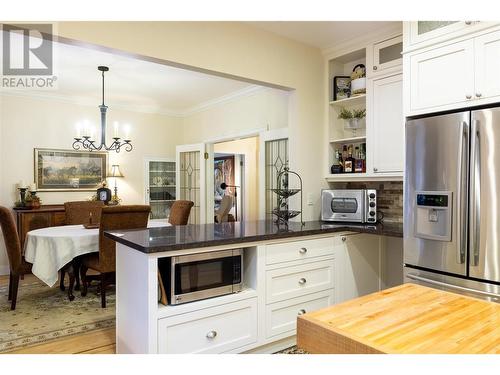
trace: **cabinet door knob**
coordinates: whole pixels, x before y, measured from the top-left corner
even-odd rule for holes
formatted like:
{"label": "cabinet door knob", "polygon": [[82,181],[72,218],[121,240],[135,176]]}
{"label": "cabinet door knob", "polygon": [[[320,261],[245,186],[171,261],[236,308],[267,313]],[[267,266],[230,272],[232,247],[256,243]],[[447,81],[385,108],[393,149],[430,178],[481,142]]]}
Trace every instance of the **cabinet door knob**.
{"label": "cabinet door knob", "polygon": [[375,172],[379,171],[378,170],[378,168],[374,167],[373,170]]}
{"label": "cabinet door knob", "polygon": [[301,286],[302,285],[306,283],[306,279],[304,278],[300,278],[298,282]]}
{"label": "cabinet door knob", "polygon": [[477,98],[479,98],[483,95],[481,93],[477,93],[475,94]]}
{"label": "cabinet door knob", "polygon": [[466,95],[466,99],[471,99],[472,97],[472,95],[468,94]]}
{"label": "cabinet door knob", "polygon": [[344,243],[346,241],[346,237],[344,236],[342,236],[341,239]]}
{"label": "cabinet door knob", "polygon": [[298,314],[299,316],[305,314],[306,312],[306,310],[304,309],[300,309],[298,312]]}
{"label": "cabinet door knob", "polygon": [[373,69],[374,71],[378,69],[379,68],[375,65],[374,67],[373,65]]}
{"label": "cabinet door knob", "polygon": [[299,253],[303,254],[307,253],[307,248],[303,247],[299,249]]}
{"label": "cabinet door knob", "polygon": [[217,332],[213,330],[211,331],[209,331],[206,335],[207,338],[209,339],[213,339],[217,336]]}
{"label": "cabinet door knob", "polygon": [[471,25],[472,23],[472,21],[465,21],[466,26],[467,25]]}

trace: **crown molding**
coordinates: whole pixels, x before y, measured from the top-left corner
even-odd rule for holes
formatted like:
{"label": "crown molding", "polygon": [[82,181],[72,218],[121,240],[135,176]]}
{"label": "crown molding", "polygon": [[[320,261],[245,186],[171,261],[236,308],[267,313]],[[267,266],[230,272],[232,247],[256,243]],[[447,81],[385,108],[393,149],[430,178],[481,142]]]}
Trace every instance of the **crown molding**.
{"label": "crown molding", "polygon": [[352,52],[353,50],[357,50],[362,46],[367,47],[365,46],[369,44],[375,42],[380,41],[381,38],[384,38],[392,34],[402,34],[402,21],[400,25],[392,25],[386,26],[368,34],[357,37],[343,41],[329,47],[322,49],[322,53],[326,58],[331,59]]}
{"label": "crown molding", "polygon": [[[208,110],[215,106],[230,102],[243,97],[252,95],[265,90],[271,90],[270,88],[253,85],[220,97],[212,99],[181,111],[164,108],[160,108],[153,106],[127,105],[119,104],[112,104],[112,108],[126,111],[153,114],[157,114],[172,117],[177,117],[182,118],[190,116],[194,114]],[[0,90],[0,96],[31,98],[46,100],[53,100],[65,103],[83,106],[96,107],[96,100],[84,97],[69,97],[52,94],[48,91],[47,93],[35,93],[27,91],[20,91]]]}

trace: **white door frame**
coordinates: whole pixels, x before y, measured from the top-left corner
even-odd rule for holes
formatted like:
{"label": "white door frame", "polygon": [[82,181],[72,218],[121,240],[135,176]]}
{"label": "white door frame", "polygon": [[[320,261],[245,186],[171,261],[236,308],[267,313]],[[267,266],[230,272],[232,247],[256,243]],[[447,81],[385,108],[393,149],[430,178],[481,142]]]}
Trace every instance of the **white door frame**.
{"label": "white door frame", "polygon": [[205,143],[199,143],[195,144],[181,145],[176,146],[176,199],[180,199],[181,196],[180,191],[180,153],[185,152],[194,152],[198,151],[200,156],[199,164],[200,166],[200,179],[199,183],[200,189],[199,215],[200,213],[199,223],[202,224],[206,223],[206,217],[207,219],[206,210],[206,175],[205,152]]}
{"label": "white door frame", "polygon": [[266,220],[265,205],[265,174],[266,170],[265,149],[265,142],[282,139],[289,139],[289,134],[288,127],[276,129],[271,130],[263,131],[259,134],[259,198],[259,220]]}

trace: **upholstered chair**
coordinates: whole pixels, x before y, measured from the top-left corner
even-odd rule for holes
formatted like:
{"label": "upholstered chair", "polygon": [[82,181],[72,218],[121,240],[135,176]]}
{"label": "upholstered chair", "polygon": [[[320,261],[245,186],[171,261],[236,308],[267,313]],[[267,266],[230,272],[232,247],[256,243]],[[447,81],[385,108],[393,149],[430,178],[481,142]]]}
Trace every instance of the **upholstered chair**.
{"label": "upholstered chair", "polygon": [[66,202],[64,203],[66,219],[65,221],[66,225],[73,225],[84,224],[89,223],[90,214],[92,214],[92,223],[100,223],[101,211],[104,205],[103,201],[74,201],[72,202]]}
{"label": "upholstered chair", "polygon": [[[102,201],[72,201],[64,203],[65,211],[65,225],[76,225],[89,223],[91,216],[92,218],[92,223],[97,224],[100,222],[101,211],[104,204]],[[60,282],[60,288],[63,292],[65,290],[64,281],[66,272],[69,272],[70,282],[70,287],[68,291],[68,298],[73,301],[74,297],[72,291],[74,282],[73,278],[76,278],[76,290],[80,290],[80,276],[79,278],[80,261],[79,256],[71,261],[68,265],[61,269]]]}
{"label": "upholstered chair", "polygon": [[171,208],[168,222],[173,225],[187,225],[191,209],[194,205],[193,201],[181,200],[176,200],[173,204]]}
{"label": "upholstered chair", "polygon": [[224,195],[221,201],[219,208],[215,213],[215,216],[217,223],[227,222],[228,220],[228,215],[233,205],[233,199],[232,197],[228,195]]}
{"label": "upholstered chair", "polygon": [[8,298],[11,303],[11,310],[15,310],[16,306],[19,282],[20,276],[31,273],[32,265],[33,264],[27,263],[22,255],[20,240],[16,228],[15,222],[12,214],[8,208],[0,206],[0,223],[10,266],[10,272]]}
{"label": "upholstered chair", "polygon": [[[128,229],[143,229],[147,227],[148,220],[151,209],[148,205],[130,205],[128,206],[121,206],[103,207],[101,215],[99,233],[99,252],[84,255],[81,259],[81,266],[80,273],[82,280],[82,296],[86,295],[90,280],[95,279],[100,279],[101,307],[106,308],[106,298],[105,294],[107,285],[114,283],[116,245],[115,241],[104,236],[104,231],[110,231]],[[88,268],[97,271],[100,275],[87,275]]]}

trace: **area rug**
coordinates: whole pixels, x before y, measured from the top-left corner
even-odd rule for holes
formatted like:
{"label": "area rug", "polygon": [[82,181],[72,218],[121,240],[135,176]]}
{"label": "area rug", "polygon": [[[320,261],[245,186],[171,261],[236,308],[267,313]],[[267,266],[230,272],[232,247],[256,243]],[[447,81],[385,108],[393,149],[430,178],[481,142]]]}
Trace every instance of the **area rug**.
{"label": "area rug", "polygon": [[8,285],[0,286],[0,353],[26,346],[44,342],[54,339],[103,328],[113,327],[115,323],[115,292],[114,287],[109,287],[106,291],[107,308],[100,308],[100,298],[97,288],[97,284],[89,286],[87,297],[81,297],[80,292],[74,292],[75,300],[70,302],[67,297],[67,293],[62,291],[56,286],[51,288],[40,281],[20,281],[16,310],[11,311],[8,299]]}

